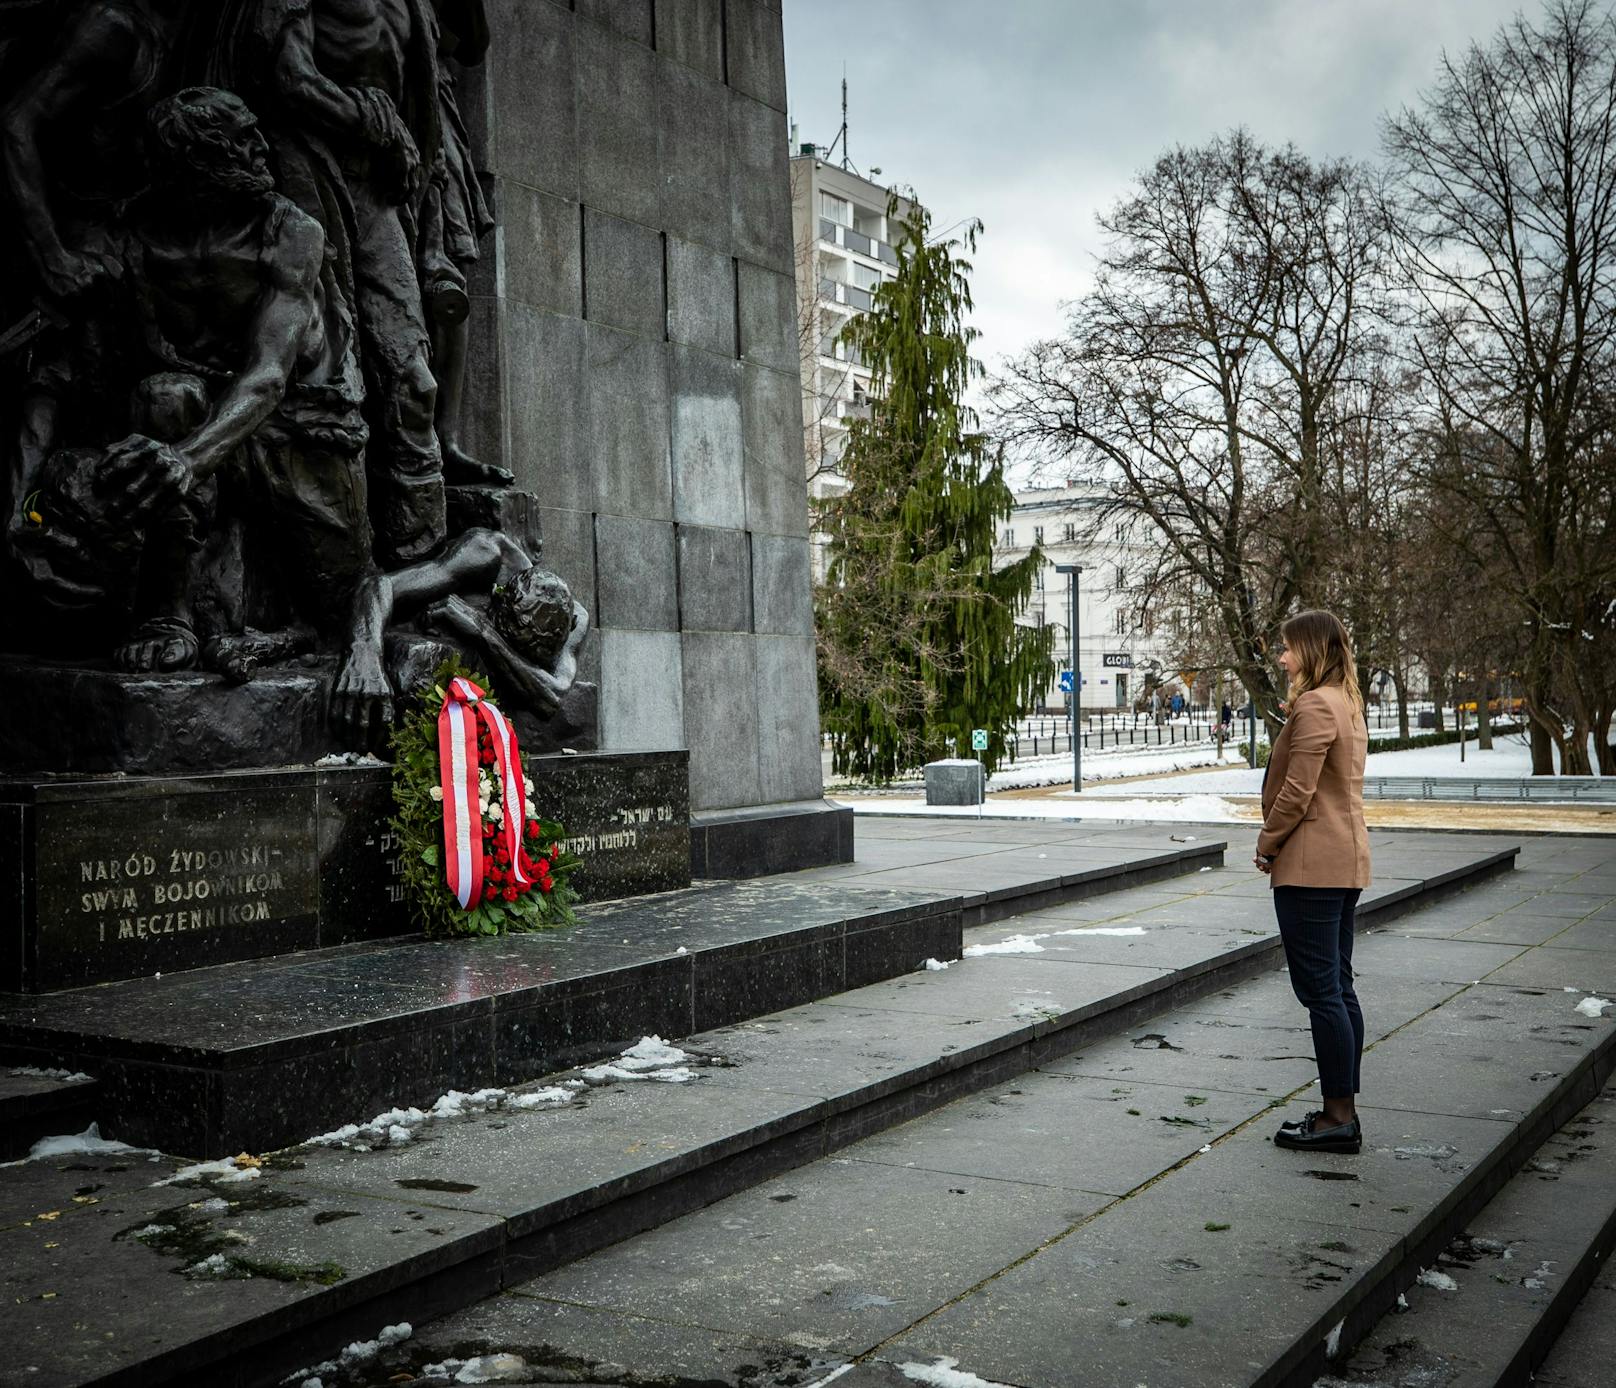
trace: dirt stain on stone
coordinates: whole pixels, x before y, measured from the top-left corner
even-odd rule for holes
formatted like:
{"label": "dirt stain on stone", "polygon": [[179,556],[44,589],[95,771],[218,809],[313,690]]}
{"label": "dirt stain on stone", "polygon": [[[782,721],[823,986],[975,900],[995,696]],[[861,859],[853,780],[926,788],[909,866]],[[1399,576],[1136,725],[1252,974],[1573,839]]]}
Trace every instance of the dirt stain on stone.
{"label": "dirt stain on stone", "polygon": [[450,1193],[471,1193],[478,1189],[477,1185],[433,1178],[397,1178],[394,1183],[405,1188]]}

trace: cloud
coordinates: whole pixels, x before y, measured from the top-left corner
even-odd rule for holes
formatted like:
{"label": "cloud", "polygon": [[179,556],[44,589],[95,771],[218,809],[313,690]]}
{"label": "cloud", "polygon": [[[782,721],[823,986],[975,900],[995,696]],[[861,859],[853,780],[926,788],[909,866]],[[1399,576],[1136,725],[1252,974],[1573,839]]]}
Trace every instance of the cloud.
{"label": "cloud", "polygon": [[986,223],[973,279],[980,354],[989,363],[1061,328],[1060,302],[1083,292],[1102,246],[1094,216],[1124,195],[1134,175],[1173,144],[1194,144],[1241,124],[1270,144],[1293,143],[1310,155],[1375,158],[1381,115],[1415,99],[1434,76],[1441,53],[1487,38],[1517,10],[1517,0],[1121,0],[1008,0],[993,6],[982,0],[787,0],[784,9],[789,97],[801,139],[828,145],[837,132],[843,63],[850,86],[851,153],[859,169],[880,165],[883,180],[913,185],[941,228],[970,215]]}

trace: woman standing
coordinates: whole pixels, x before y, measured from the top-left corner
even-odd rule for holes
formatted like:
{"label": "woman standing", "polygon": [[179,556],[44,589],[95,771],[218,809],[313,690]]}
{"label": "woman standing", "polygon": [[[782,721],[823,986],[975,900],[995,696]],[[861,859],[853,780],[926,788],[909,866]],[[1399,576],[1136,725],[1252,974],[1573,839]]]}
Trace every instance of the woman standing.
{"label": "woman standing", "polygon": [[1272,748],[1263,790],[1264,822],[1253,861],[1269,877],[1293,990],[1309,1012],[1324,1109],[1282,1127],[1273,1140],[1279,1145],[1303,1150],[1358,1153],[1363,1137],[1356,1110],[1364,1026],[1351,967],[1354,915],[1359,894],[1371,881],[1370,848],[1363,814],[1362,791],[1368,736],[1349,638],[1343,624],[1330,613],[1307,610],[1283,622],[1276,656],[1289,679],[1288,722]]}

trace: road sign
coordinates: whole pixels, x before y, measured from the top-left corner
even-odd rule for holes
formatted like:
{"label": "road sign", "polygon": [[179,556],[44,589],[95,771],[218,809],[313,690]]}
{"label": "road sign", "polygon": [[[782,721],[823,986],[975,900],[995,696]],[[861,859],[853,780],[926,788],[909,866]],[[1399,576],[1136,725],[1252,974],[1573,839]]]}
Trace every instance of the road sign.
{"label": "road sign", "polygon": [[973,729],[971,736],[972,747],[973,751],[986,751],[989,743],[988,733],[986,729]]}
{"label": "road sign", "polygon": [[1059,687],[1061,691],[1069,693],[1073,688],[1073,672],[1070,670],[1062,670],[1059,675]]}

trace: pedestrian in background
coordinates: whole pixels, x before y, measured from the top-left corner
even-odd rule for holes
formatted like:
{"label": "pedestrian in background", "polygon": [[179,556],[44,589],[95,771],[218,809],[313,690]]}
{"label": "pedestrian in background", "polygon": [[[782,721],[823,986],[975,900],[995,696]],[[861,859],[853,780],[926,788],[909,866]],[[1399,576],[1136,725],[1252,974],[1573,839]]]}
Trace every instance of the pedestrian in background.
{"label": "pedestrian in background", "polygon": [[1362,797],[1368,735],[1349,636],[1341,622],[1329,612],[1307,610],[1283,622],[1275,656],[1288,678],[1288,721],[1273,746],[1262,793],[1264,820],[1254,862],[1269,877],[1293,991],[1309,1013],[1324,1108],[1280,1129],[1273,1140],[1280,1146],[1307,1150],[1357,1153],[1363,1135],[1356,1109],[1365,1028],[1352,970],[1354,912],[1361,891],[1371,883],[1371,860]]}

